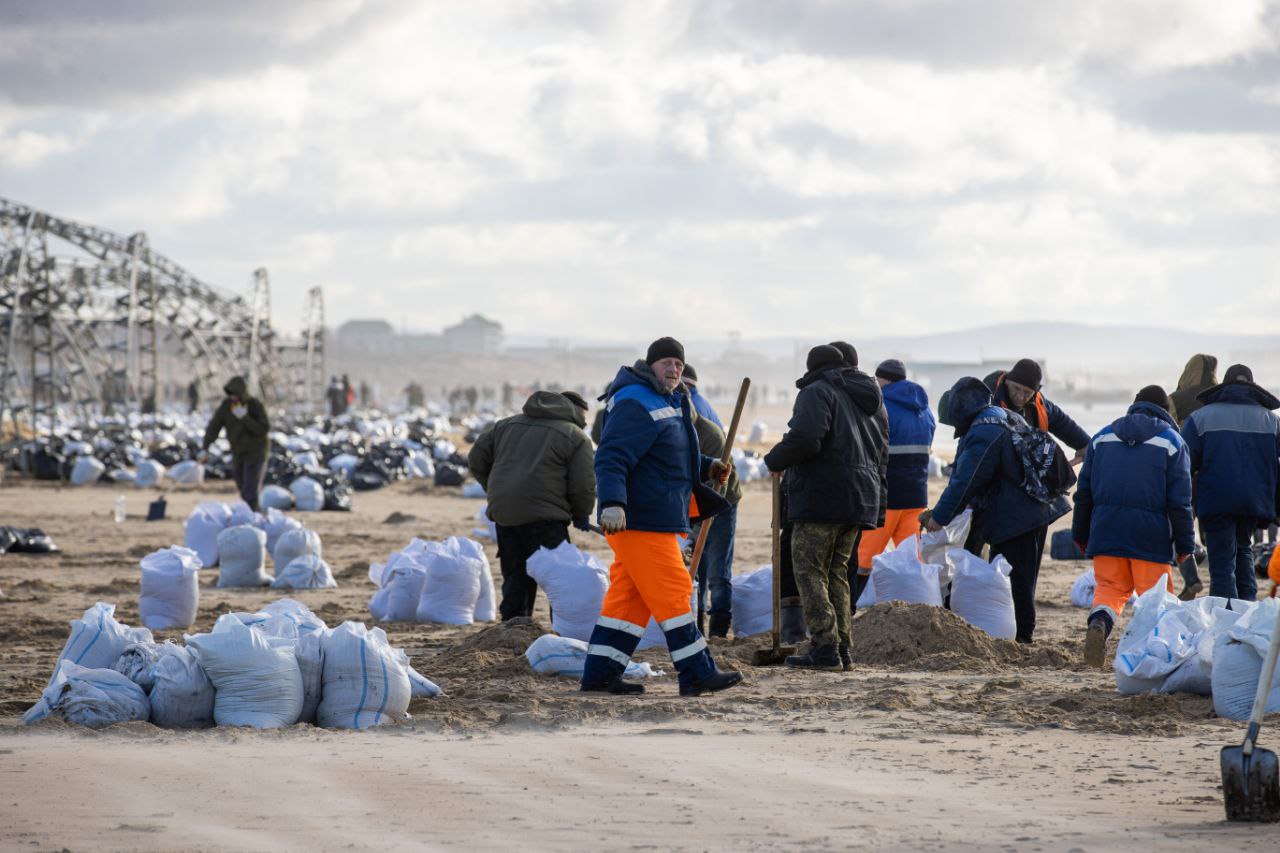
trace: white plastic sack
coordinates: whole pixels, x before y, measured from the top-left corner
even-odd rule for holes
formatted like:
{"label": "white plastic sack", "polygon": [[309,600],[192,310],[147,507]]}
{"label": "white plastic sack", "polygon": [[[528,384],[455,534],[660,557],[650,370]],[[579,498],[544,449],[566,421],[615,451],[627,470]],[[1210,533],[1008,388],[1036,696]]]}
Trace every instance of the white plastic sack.
{"label": "white plastic sack", "polygon": [[1245,610],[1227,610],[1227,600],[1219,597],[1205,596],[1181,605],[1184,623],[1196,631],[1193,637],[1194,652],[1166,677],[1157,691],[1163,693],[1186,693],[1208,696],[1212,693],[1212,672],[1214,647],[1218,638],[1237,622]]}
{"label": "white plastic sack", "polygon": [[1193,631],[1188,628],[1181,615],[1181,603],[1177,597],[1168,593],[1164,584],[1158,583],[1139,597],[1133,615],[1119,641],[1113,664],[1118,692],[1129,694],[1156,691],[1169,675],[1194,653]]}
{"label": "white plastic sack", "polygon": [[[293,625],[296,630],[296,636],[301,637],[308,634],[327,630],[327,625],[303,603],[291,598],[281,598],[263,607],[256,615],[260,615],[279,618]],[[287,636],[278,631],[276,636]]]}
{"label": "white plastic sack", "polygon": [[362,624],[347,621],[341,624],[325,637],[323,643],[323,678],[322,697],[317,710],[317,723],[323,727],[361,729],[406,718],[411,693],[411,685],[401,655],[396,655],[381,628],[368,629]]}
{"label": "white plastic sack", "polygon": [[198,572],[202,565],[196,552],[185,547],[174,546],[152,553],[141,561],[139,616],[144,625],[150,630],[175,629],[187,629],[194,621],[198,610],[199,592]]}
{"label": "white plastic sack", "polygon": [[323,677],[323,645],[328,629],[304,634],[298,638],[294,650],[302,681],[303,693],[303,702],[299,717],[299,722],[315,724],[318,707],[322,697]]}
{"label": "white plastic sack", "polygon": [[145,641],[129,644],[111,668],[127,677],[146,692],[150,692],[153,686],[153,668],[159,657],[159,646],[153,642]]}
{"label": "white plastic sack", "polygon": [[202,502],[189,514],[184,527],[184,546],[196,552],[200,559],[203,567],[212,567],[218,563],[217,537],[228,525],[230,518],[230,509],[222,502]]}
{"label": "white plastic sack", "polygon": [[77,486],[89,485],[98,482],[106,468],[105,464],[93,456],[77,456],[70,475],[70,481],[72,485]]}
{"label": "white plastic sack", "polygon": [[71,622],[72,632],[59,655],[59,662],[54,671],[55,678],[63,662],[70,662],[87,669],[110,669],[129,645],[136,642],[153,642],[152,632],[145,628],[133,628],[117,621],[114,617],[115,605],[99,602],[85,611],[82,617]]}
{"label": "white plastic sack", "polygon": [[255,511],[244,501],[238,500],[228,506],[230,513],[227,526],[249,525],[261,529],[264,525],[264,517],[259,513]]}
{"label": "white plastic sack", "polygon": [[[577,639],[551,634],[545,634],[536,639],[525,652],[525,657],[534,671],[541,674],[560,675],[581,678],[587,657],[588,643]],[[663,675],[661,671],[654,670],[650,664],[630,662],[623,673],[625,677],[637,678]]]}
{"label": "white plastic sack", "polygon": [[165,466],[152,459],[144,459],[137,463],[134,481],[135,488],[149,488],[157,486],[165,476]]}
{"label": "white plastic sack", "polygon": [[231,614],[225,614],[217,620],[211,633],[185,637],[188,647],[193,649],[215,690],[214,717],[218,725],[247,726],[266,728],[289,726],[297,721],[302,710],[304,695],[301,673],[295,655],[295,641],[269,637],[243,624]]}
{"label": "white plastic sack", "polygon": [[443,695],[443,691],[434,682],[417,672],[412,666],[408,666],[406,657],[406,670],[410,681],[412,698],[433,698]]}
{"label": "white plastic sack", "polygon": [[[1248,719],[1262,673],[1262,665],[1276,622],[1277,612],[1280,608],[1280,599],[1268,598],[1251,607],[1231,626],[1217,638],[1213,652],[1213,662],[1211,679],[1214,710],[1218,716],[1234,720]],[[1265,704],[1265,713],[1280,712],[1280,680],[1273,674]]]}
{"label": "white plastic sack", "polygon": [[553,549],[541,548],[527,559],[527,574],[545,591],[552,613],[552,628],[559,636],[588,641],[601,612],[602,602],[609,585],[608,571],[593,557],[566,541]]}
{"label": "white plastic sack", "polygon": [[400,551],[390,557],[387,564],[371,564],[370,574],[380,589],[370,598],[369,609],[374,618],[379,621],[414,621],[426,578],[426,569],[409,554]]}
{"label": "white plastic sack", "polygon": [[752,423],[748,438],[748,443],[757,444],[765,442],[767,432],[767,423],[763,421],[757,421]]}
{"label": "white plastic sack", "polygon": [[303,525],[297,520],[287,516],[275,508],[268,508],[265,514],[262,527],[267,536],[266,545],[268,552],[272,554],[274,564],[274,554],[280,538],[286,533],[292,530],[302,529]]}
{"label": "white plastic sack", "polygon": [[487,515],[487,504],[478,509],[474,517],[476,521],[480,526],[472,529],[472,536],[478,539],[487,539],[496,542],[496,525]]}
{"label": "white plastic sack", "polygon": [[153,684],[149,692],[151,723],[168,728],[202,728],[214,725],[214,689],[193,651],[170,641],[158,647],[158,657],[151,671]]}
{"label": "white plastic sack", "polygon": [[185,460],[175,465],[167,471],[167,477],[177,485],[199,485],[204,482],[205,469],[202,464],[194,460]]}
{"label": "white plastic sack", "polygon": [[944,598],[956,567],[949,554],[952,549],[962,549],[970,531],[972,520],[972,510],[966,509],[940,530],[936,531],[927,531],[921,534],[919,540],[920,558],[924,563],[938,565],[943,568],[940,574],[940,583]]}
{"label": "white plastic sack", "polygon": [[270,585],[272,578],[264,569],[266,535],[264,531],[250,525],[239,525],[228,528],[218,535],[218,549],[220,561],[220,571],[217,586],[221,588],[234,587],[258,587]]}
{"label": "white plastic sack", "polygon": [[433,480],[435,475],[435,467],[433,462],[428,453],[414,453],[408,461],[407,469],[410,477],[418,479],[422,479]]}
{"label": "white plastic sack", "polygon": [[304,554],[290,561],[277,575],[271,586],[275,588],[300,589],[313,589],[334,588],[338,586],[329,566],[319,557],[313,554]]}
{"label": "white plastic sack", "polygon": [[294,480],[290,487],[294,500],[297,511],[310,512],[322,511],[324,507],[324,494],[322,486],[316,480],[304,476]]}
{"label": "white plastic sack", "polygon": [[294,455],[294,462],[304,470],[320,468],[320,460],[318,454],[313,451],[304,451]]}
{"label": "white plastic sack", "polygon": [[922,562],[917,555],[917,537],[913,535],[901,543],[893,550],[873,557],[872,573],[875,583],[876,603],[899,601],[941,606],[942,598],[939,579],[942,569],[940,565]]}
{"label": "white plastic sack", "polygon": [[272,552],[273,562],[277,573],[298,557],[307,556],[322,557],[322,543],[318,532],[300,527],[286,531],[280,535]]}
{"label": "white plastic sack", "polygon": [[345,453],[336,455],[328,461],[328,466],[329,470],[336,473],[340,473],[349,476],[359,464],[359,458],[352,454]]}
{"label": "white plastic sack", "polygon": [[476,604],[481,594],[484,564],[472,555],[463,553],[457,544],[459,538],[453,537],[443,543],[430,543],[437,546],[422,555],[421,560],[425,570],[425,579],[416,612],[417,621],[450,624],[472,624],[475,619]]}
{"label": "white plastic sack", "polygon": [[[1086,570],[1073,582],[1069,596],[1071,605],[1091,610],[1096,589],[1096,579],[1094,573],[1094,569],[1091,567]],[[1127,605],[1133,605],[1137,602],[1138,596],[1136,592],[1130,596]]]}
{"label": "white plastic sack", "polygon": [[482,499],[486,497],[486,493],[483,487],[478,482],[472,481],[463,485],[461,492],[462,498],[477,499]]}
{"label": "white plastic sack", "polygon": [[994,561],[988,562],[960,548],[955,548],[947,555],[955,567],[951,585],[950,609],[971,624],[992,636],[1001,639],[1014,639],[1016,632],[1015,614],[1009,577],[1012,568],[1003,556],[997,555]]}
{"label": "white plastic sack", "polygon": [[287,510],[292,508],[294,500],[291,492],[281,486],[272,484],[264,486],[259,498],[259,504],[265,510]]}
{"label": "white plastic sack", "polygon": [[70,662],[63,662],[51,684],[46,688],[37,704],[27,711],[23,718],[24,723],[30,724],[50,716],[60,717],[72,723],[96,729],[122,722],[147,720],[150,712],[147,694],[127,677],[111,669],[82,667]]}
{"label": "white plastic sack", "polygon": [[772,592],[772,565],[765,565],[750,573],[734,575],[731,579],[732,589],[732,624],[735,637],[744,637],[771,632],[773,617]]}

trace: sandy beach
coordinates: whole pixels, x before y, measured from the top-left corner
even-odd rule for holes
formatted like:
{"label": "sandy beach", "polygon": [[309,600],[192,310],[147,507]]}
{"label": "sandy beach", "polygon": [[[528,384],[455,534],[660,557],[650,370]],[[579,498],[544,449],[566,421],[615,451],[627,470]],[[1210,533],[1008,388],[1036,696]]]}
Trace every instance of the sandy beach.
{"label": "sandy beach", "polygon": [[[1225,824],[1219,786],[1218,749],[1242,736],[1242,726],[1214,718],[1207,697],[1118,695],[1111,671],[1087,671],[1079,664],[1084,612],[1069,606],[1066,592],[1085,564],[1046,560],[1039,588],[1040,629],[1030,650],[987,638],[911,608],[886,604],[855,619],[855,672],[845,674],[805,673],[748,665],[763,637],[712,643],[719,661],[743,668],[748,683],[727,693],[691,700],[678,697],[673,676],[651,679],[644,697],[582,698],[573,680],[533,675],[520,653],[549,623],[544,597],[531,624],[451,626],[391,623],[387,634],[447,696],[413,701],[410,722],[364,732],[327,731],[303,725],[267,732],[239,729],[175,732],[135,723],[95,732],[55,722],[23,728],[19,717],[36,700],[69,633],[68,622],[98,600],[114,603],[121,621],[137,624],[138,560],[150,551],[182,541],[182,520],[200,499],[232,499],[229,484],[170,493],[167,521],[141,520],[150,492],[126,491],[130,517],[119,526],[110,518],[117,490],[107,486],[73,489],[9,479],[0,490],[4,523],[45,528],[63,550],[60,554],[0,556],[0,847],[7,849],[188,850],[494,848],[516,844],[533,849],[882,849],[1101,850],[1137,845],[1161,849],[1275,849],[1272,828]],[[347,619],[370,622],[368,565],[417,537],[469,534],[481,501],[462,499],[456,490],[399,483],[356,496],[354,512],[304,515],[321,536],[340,588],[292,593],[331,625]],[[737,572],[750,571],[769,560],[768,493],[759,483],[749,485],[739,519]],[[214,569],[203,573],[197,631],[207,630],[222,612],[256,609],[284,595],[272,590],[220,591]],[[945,647],[911,645],[933,617]],[[575,543],[607,559],[603,540],[575,532]],[[664,652],[638,656],[669,671]],[[497,577],[496,550],[485,544]]]}

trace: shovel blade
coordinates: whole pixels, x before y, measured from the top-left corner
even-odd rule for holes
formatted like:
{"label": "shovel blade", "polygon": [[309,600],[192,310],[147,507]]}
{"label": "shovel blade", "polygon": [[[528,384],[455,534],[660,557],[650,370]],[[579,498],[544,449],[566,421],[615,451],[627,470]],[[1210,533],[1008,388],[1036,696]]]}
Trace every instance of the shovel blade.
{"label": "shovel blade", "polygon": [[1242,746],[1222,747],[1220,758],[1227,821],[1268,822],[1280,822],[1280,763],[1275,752],[1255,746],[1251,755],[1245,756]]}

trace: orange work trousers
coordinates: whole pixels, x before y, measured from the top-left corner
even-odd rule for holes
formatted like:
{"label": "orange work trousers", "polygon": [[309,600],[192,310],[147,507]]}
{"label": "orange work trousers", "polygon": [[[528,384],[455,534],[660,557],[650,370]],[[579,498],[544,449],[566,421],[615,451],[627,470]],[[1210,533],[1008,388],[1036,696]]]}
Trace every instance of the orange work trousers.
{"label": "orange work trousers", "polygon": [[610,571],[610,585],[603,601],[601,616],[626,622],[643,630],[651,616],[660,623],[673,618],[691,613],[692,581],[683,561],[676,533],[625,530],[605,537],[615,555]]}
{"label": "orange work trousers", "polygon": [[1114,623],[1118,621],[1123,608],[1133,593],[1140,595],[1162,580],[1170,593],[1174,590],[1171,572],[1171,565],[1121,557],[1098,555],[1093,558],[1096,585],[1092,613],[1103,609],[1110,614]]}
{"label": "orange work trousers", "polygon": [[871,570],[873,557],[883,552],[890,540],[895,546],[911,536],[919,532],[919,516],[926,507],[911,509],[887,509],[885,525],[876,529],[863,532],[859,543],[857,565],[866,573]]}

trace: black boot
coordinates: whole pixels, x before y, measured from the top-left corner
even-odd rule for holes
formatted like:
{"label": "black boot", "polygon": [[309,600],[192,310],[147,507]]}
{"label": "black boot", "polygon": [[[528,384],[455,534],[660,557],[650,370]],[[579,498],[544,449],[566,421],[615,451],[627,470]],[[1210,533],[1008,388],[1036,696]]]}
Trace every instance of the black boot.
{"label": "black boot", "polygon": [[852,660],[849,646],[845,644],[839,644],[838,651],[843,671],[847,672],[852,670]]}
{"label": "black boot", "polygon": [[731,613],[723,613],[713,612],[709,614],[710,630],[710,636],[715,637],[727,638],[731,624]]}
{"label": "black boot", "polygon": [[723,671],[717,669],[705,678],[680,687],[680,695],[691,697],[727,689],[741,682],[743,677],[740,672],[731,670]]}
{"label": "black boot", "polygon": [[644,693],[645,689],[643,685],[638,683],[625,681],[620,676],[605,684],[581,685],[580,692],[599,692],[617,695],[632,695]]}
{"label": "black boot", "polygon": [[1104,611],[1098,611],[1091,614],[1088,620],[1084,648],[1084,662],[1087,667],[1097,669],[1103,668],[1105,661],[1106,643],[1112,628],[1113,623],[1108,613]]}
{"label": "black boot", "polygon": [[807,639],[808,634],[803,611],[799,598],[783,598],[780,603],[780,624],[781,642],[788,645],[796,645]]}
{"label": "black boot", "polygon": [[811,643],[809,651],[801,655],[788,656],[785,661],[786,665],[795,668],[812,669],[826,671],[842,671],[843,666],[835,644],[819,646],[815,643]]}

